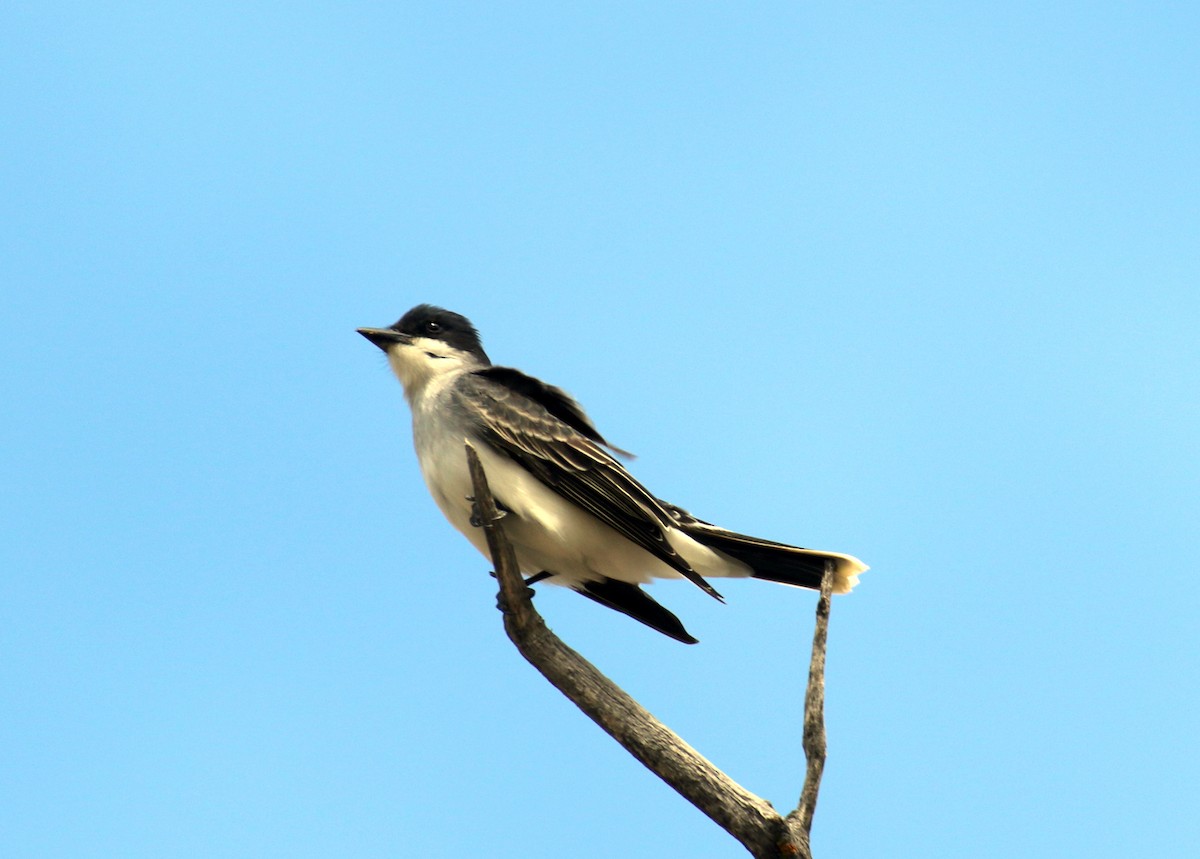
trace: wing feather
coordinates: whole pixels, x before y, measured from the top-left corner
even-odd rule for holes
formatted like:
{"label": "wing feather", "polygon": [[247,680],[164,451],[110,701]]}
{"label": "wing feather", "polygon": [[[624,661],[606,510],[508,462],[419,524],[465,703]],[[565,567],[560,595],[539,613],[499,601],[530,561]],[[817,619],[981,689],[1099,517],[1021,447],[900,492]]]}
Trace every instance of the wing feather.
{"label": "wing feather", "polygon": [[[502,375],[489,371],[467,374],[456,388],[460,406],[471,416],[491,444],[517,461],[549,488],[592,515],[675,570],[714,597],[721,597],[671,546],[665,532],[676,524],[669,510],[626,471],[619,461],[601,446],[604,442],[578,405],[559,389],[551,389],[560,400],[556,411],[574,416],[569,424],[527,393],[541,383],[507,367]],[[573,425],[581,422],[591,431],[586,434]],[[526,381],[513,382],[517,376]]]}

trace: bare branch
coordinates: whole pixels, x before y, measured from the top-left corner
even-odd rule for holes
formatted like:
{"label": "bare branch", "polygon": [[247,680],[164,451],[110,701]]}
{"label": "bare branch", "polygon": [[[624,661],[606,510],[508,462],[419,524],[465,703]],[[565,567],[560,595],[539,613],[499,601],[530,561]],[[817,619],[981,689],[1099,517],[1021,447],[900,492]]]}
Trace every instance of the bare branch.
{"label": "bare branch", "polygon": [[787,817],[787,825],[794,838],[804,844],[804,855],[810,856],[809,838],[826,757],[826,736],[824,724],[824,685],[826,646],[835,564],[832,560],[826,560],[817,608],[808,683],[806,692],[803,731],[803,745],[807,761],[806,774],[798,805]]}
{"label": "bare branch", "polygon": [[567,646],[547,627],[530,599],[532,591],[524,584],[513,548],[502,530],[503,513],[497,509],[483,469],[474,448],[468,443],[465,448],[473,481],[476,521],[484,528],[500,588],[498,600],[507,634],[527,661],[640,762],[740,842],[756,858],[795,857],[811,859],[808,841],[825,754],[823,715],[824,664],[833,564],[827,563],[822,585],[805,708],[804,745],[808,766],[800,806],[784,820],[768,802],[741,787],[659,721],[573,649]]}

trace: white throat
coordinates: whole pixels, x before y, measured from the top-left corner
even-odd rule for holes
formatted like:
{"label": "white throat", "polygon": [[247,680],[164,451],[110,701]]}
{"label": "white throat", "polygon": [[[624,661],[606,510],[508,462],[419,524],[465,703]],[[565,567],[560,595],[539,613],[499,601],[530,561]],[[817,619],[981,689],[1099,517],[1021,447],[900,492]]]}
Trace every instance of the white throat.
{"label": "white throat", "polygon": [[401,383],[410,404],[423,397],[432,382],[448,380],[479,365],[478,359],[471,354],[455,348],[439,340],[417,337],[406,343],[398,343],[387,349],[387,357],[392,370]]}

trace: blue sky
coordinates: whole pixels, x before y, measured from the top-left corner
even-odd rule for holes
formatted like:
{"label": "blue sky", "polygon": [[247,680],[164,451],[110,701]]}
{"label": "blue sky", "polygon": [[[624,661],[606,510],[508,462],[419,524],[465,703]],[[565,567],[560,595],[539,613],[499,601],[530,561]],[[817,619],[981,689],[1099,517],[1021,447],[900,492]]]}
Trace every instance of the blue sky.
{"label": "blue sky", "polygon": [[[441,519],[419,482],[401,390],[355,327],[388,324],[416,302],[441,303],[474,319],[492,356],[568,388],[613,441],[640,454],[632,470],[656,492],[712,521],[774,539],[854,553],[873,566],[856,592],[833,606],[828,683],[830,755],[813,837],[818,856],[1187,856],[1199,840],[1197,609],[1200,268],[1200,14],[1185,4],[227,4],[39,2],[0,10],[0,269],[7,308],[0,321],[6,415],[0,432],[0,854],[17,857],[354,857],[744,855],[735,843],[626,756],[533,672],[503,638],[487,563]],[[813,595],[747,581],[727,584],[724,607],[679,582],[653,588],[702,641],[686,648],[568,593],[542,587],[537,603],[553,628],[747,788],[790,810],[801,786],[800,713]]]}

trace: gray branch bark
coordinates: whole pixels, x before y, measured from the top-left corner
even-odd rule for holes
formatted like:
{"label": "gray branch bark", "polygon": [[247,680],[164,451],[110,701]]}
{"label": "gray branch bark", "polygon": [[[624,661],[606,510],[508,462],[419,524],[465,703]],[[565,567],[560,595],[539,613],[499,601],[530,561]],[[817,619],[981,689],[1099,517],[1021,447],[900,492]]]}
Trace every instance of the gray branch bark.
{"label": "gray branch bark", "polygon": [[803,722],[803,746],[808,764],[798,807],[783,818],[770,803],[740,786],[658,720],[550,630],[532,604],[532,591],[523,582],[512,546],[503,532],[502,514],[495,505],[484,470],[471,444],[465,447],[472,476],[477,523],[484,528],[500,588],[498,599],[507,635],[527,661],[589,717],[639,761],[741,843],[757,859],[790,858],[811,859],[809,837],[825,760],[826,747],[823,714],[825,653],[833,576],[833,562],[826,564],[817,612]]}

